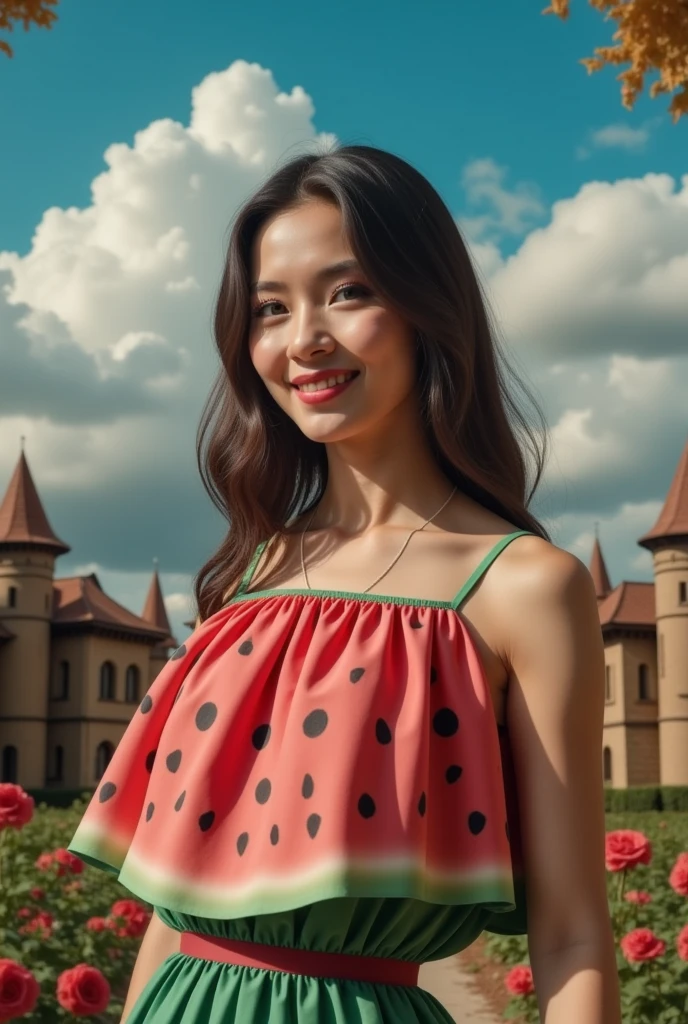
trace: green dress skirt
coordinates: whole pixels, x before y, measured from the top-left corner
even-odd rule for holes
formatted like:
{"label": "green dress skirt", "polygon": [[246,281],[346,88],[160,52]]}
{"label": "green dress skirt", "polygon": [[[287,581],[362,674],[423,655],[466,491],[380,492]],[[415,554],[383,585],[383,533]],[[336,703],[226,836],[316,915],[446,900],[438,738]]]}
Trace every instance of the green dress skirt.
{"label": "green dress skirt", "polygon": [[[125,1024],[418,1024],[451,1024],[454,1020],[433,995],[420,987],[324,978],[228,964],[177,953],[168,956],[149,980]],[[483,930],[488,912],[474,905],[437,905],[404,898],[342,898],[324,900],[295,910],[227,920],[192,917],[158,907],[154,911],[169,926],[177,930],[293,948],[385,957],[421,962],[446,958],[469,945]]]}

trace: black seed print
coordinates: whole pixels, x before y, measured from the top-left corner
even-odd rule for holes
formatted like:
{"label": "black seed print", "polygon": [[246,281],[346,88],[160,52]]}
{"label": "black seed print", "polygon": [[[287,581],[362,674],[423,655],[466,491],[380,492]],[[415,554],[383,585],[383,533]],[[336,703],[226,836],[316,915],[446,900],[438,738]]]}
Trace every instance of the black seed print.
{"label": "black seed print", "polygon": [[305,774],[302,785],[302,795],[305,799],[309,799],[313,795],[314,789],[314,780],[310,774]]}
{"label": "black seed print", "polygon": [[461,776],[463,770],[461,766],[457,765],[450,765],[446,770],[445,775],[446,781],[451,784],[457,781]]}
{"label": "black seed print", "polygon": [[237,849],[239,856],[242,856],[247,846],[249,840],[249,836],[247,832],[242,832],[239,836],[237,840]]}
{"label": "black seed print", "polygon": [[430,683],[434,685],[437,681],[438,676],[436,668],[433,666],[431,667],[430,676]]}
{"label": "black seed print", "polygon": [[240,645],[238,649],[238,653],[242,655],[248,655],[252,653],[253,649],[253,644],[251,639],[249,638]]}
{"label": "black seed print", "polygon": [[182,751],[178,749],[169,754],[166,759],[166,765],[169,771],[176,772],[180,766],[182,755]]}
{"label": "black seed print", "polygon": [[369,794],[365,793],[359,798],[358,805],[358,810],[362,817],[369,818],[375,814],[376,807],[373,799]]}
{"label": "black seed print", "polygon": [[145,714],[149,712],[153,705],[152,699],[147,693],[141,702],[140,707],[140,711]]}
{"label": "black seed print", "polygon": [[186,792],[184,789],[180,795],[174,805],[174,810],[178,812],[181,808],[185,798]]}
{"label": "black seed print", "polygon": [[101,787],[99,793],[99,801],[102,803],[110,799],[115,793],[117,789],[116,785],[111,782],[106,782]]}
{"label": "black seed print", "polygon": [[270,796],[271,792],[271,784],[269,778],[262,778],[257,785],[255,789],[255,795],[256,801],[260,804],[266,803]]}
{"label": "black seed print", "polygon": [[279,841],[279,830],[276,824],[272,826],[270,834],[270,841],[273,846],[277,845]]}
{"label": "black seed print", "polygon": [[510,842],[510,834],[508,821],[506,822],[505,823],[505,831],[507,840]]}
{"label": "black seed print", "polygon": [[328,717],[326,712],[322,709],[316,709],[308,714],[304,720],[303,725],[303,731],[307,737],[314,738],[322,734],[326,728],[328,723]]}
{"label": "black seed print", "polygon": [[349,678],[352,683],[357,683],[361,678],[365,672],[365,668],[359,667],[351,670]]}
{"label": "black seed print", "polygon": [[433,727],[438,736],[447,737],[454,735],[457,731],[459,727],[459,721],[454,711],[449,708],[441,708],[435,714],[433,718]]}
{"label": "black seed print", "polygon": [[474,835],[479,834],[484,828],[486,823],[486,819],[485,815],[478,811],[473,811],[468,818],[468,825],[470,832]]}
{"label": "black seed print", "polygon": [[150,802],[147,807],[146,812],[146,821],[150,821],[153,815],[154,811],[154,803]]}
{"label": "black seed print", "polygon": [[391,742],[392,738],[391,730],[383,718],[379,718],[376,723],[375,731],[378,742],[382,744],[387,744]]}
{"label": "black seed print", "polygon": [[212,825],[214,821],[215,817],[215,812],[209,811],[201,815],[198,820],[198,824],[201,831],[207,831]]}
{"label": "black seed print", "polygon": [[317,814],[312,814],[308,817],[306,825],[308,833],[311,838],[315,838],[321,823],[321,816]]}
{"label": "black seed print", "polygon": [[255,729],[252,735],[252,743],[255,749],[260,750],[266,746],[270,737],[271,729],[269,724],[262,724]]}
{"label": "black seed print", "polygon": [[206,702],[198,709],[195,720],[197,728],[202,731],[206,730],[214,723],[217,713],[217,706],[212,702]]}
{"label": "black seed print", "polygon": [[173,703],[176,704],[180,697],[184,688],[184,684],[182,684],[179,690],[176,695]]}
{"label": "black seed print", "polygon": [[170,660],[177,660],[184,657],[187,652],[186,646],[183,643],[171,656]]}
{"label": "black seed print", "polygon": [[189,667],[189,672],[193,669],[203,653],[203,649],[196,654]]}
{"label": "black seed print", "polygon": [[418,618],[415,618],[411,620],[410,624],[411,628],[416,629],[422,628],[423,624],[420,622]]}
{"label": "black seed print", "polygon": [[146,757],[145,764],[146,770],[150,773],[152,770],[155,760],[157,752],[157,748],[156,750],[151,750]]}
{"label": "black seed print", "polygon": [[426,811],[426,795],[424,791],[419,799],[418,808],[418,812],[421,817],[425,815]]}

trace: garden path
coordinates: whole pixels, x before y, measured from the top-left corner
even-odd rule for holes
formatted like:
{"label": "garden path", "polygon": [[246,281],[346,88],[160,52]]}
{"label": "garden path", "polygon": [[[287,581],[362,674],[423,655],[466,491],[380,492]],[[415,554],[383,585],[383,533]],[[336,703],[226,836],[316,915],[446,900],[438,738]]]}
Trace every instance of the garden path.
{"label": "garden path", "polygon": [[481,996],[473,986],[469,975],[462,969],[457,957],[453,956],[442,960],[427,962],[421,966],[419,976],[419,985],[436,997],[454,1018],[457,1024],[499,1024],[498,1018],[492,1013]]}

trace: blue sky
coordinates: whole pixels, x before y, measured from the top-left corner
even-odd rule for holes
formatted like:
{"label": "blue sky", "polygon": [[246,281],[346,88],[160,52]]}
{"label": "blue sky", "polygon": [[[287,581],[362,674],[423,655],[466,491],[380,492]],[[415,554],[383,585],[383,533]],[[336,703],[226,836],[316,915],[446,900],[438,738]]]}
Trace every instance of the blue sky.
{"label": "blue sky", "polygon": [[[131,142],[137,129],[164,116],[188,123],[191,89],[210,71],[223,69],[239,58],[269,68],[282,91],[300,83],[315,101],[315,125],[349,142],[362,142],[390,149],[412,162],[431,179],[457,215],[467,206],[460,184],[460,168],[469,161],[488,156],[507,169],[508,179],[533,182],[548,203],[570,195],[591,178],[610,180],[660,170],[676,176],[685,172],[688,123],[674,126],[664,111],[669,100],[641,100],[633,112],[623,110],[612,69],[589,76],[578,60],[609,41],[613,26],[581,0],[573,0],[569,22],[540,14],[545,1],[486,0],[472,3],[432,1],[424,7],[385,0],[355,0],[340,7],[307,0],[289,6],[268,0],[259,4],[161,0],[88,3],[60,0],[58,21],[51,31],[14,29],[14,59],[0,59],[0,94],[11,99],[0,110],[2,147],[11,159],[0,162],[0,247],[26,253],[36,223],[48,206],[88,205],[90,180],[103,169],[102,153],[112,141]],[[592,147],[586,160],[576,155],[595,130],[618,124],[650,132],[642,149]]]}
{"label": "blue sky", "polygon": [[57,576],[96,572],[108,595],[140,613],[156,557],[173,630],[181,640],[191,613],[191,579],[217,546],[226,528],[197,480],[194,433],[217,366],[209,326],[229,220],[247,187],[257,185],[292,146],[327,136],[389,149],[412,163],[436,185],[464,231],[515,364],[544,410],[551,435],[550,463],[533,505],[558,544],[588,564],[596,522],[614,586],[624,579],[652,580],[651,557],[636,542],[657,518],[686,440],[688,227],[687,122],[672,124],[666,97],[624,111],[613,69],[589,76],[578,61],[609,41],[614,27],[582,0],[573,0],[569,22],[541,15],[545,0],[416,4],[354,1],[340,8],[307,0],[292,5],[155,2],[85,3],[62,0],[54,29],[12,32],[15,58],[0,57],[0,495],[4,493],[26,436],[25,453],[53,528],[73,549],[56,563]]}

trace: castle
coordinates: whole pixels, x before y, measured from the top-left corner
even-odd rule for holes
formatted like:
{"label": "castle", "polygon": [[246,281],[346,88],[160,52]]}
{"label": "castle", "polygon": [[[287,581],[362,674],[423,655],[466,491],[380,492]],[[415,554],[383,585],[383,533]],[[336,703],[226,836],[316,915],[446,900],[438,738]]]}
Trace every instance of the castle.
{"label": "castle", "polygon": [[[95,573],[82,577],[54,578],[55,559],[71,550],[51,529],[22,451],[0,507],[0,781],[17,782],[27,789],[87,789],[96,786],[143,695],[178,645],[171,633],[156,568],[140,617],[105,595]],[[623,581],[612,589],[597,536],[589,568],[596,588],[606,664],[603,757],[604,783],[618,788],[643,784],[688,785],[688,441],[656,523],[637,543],[653,553],[654,583]]]}

